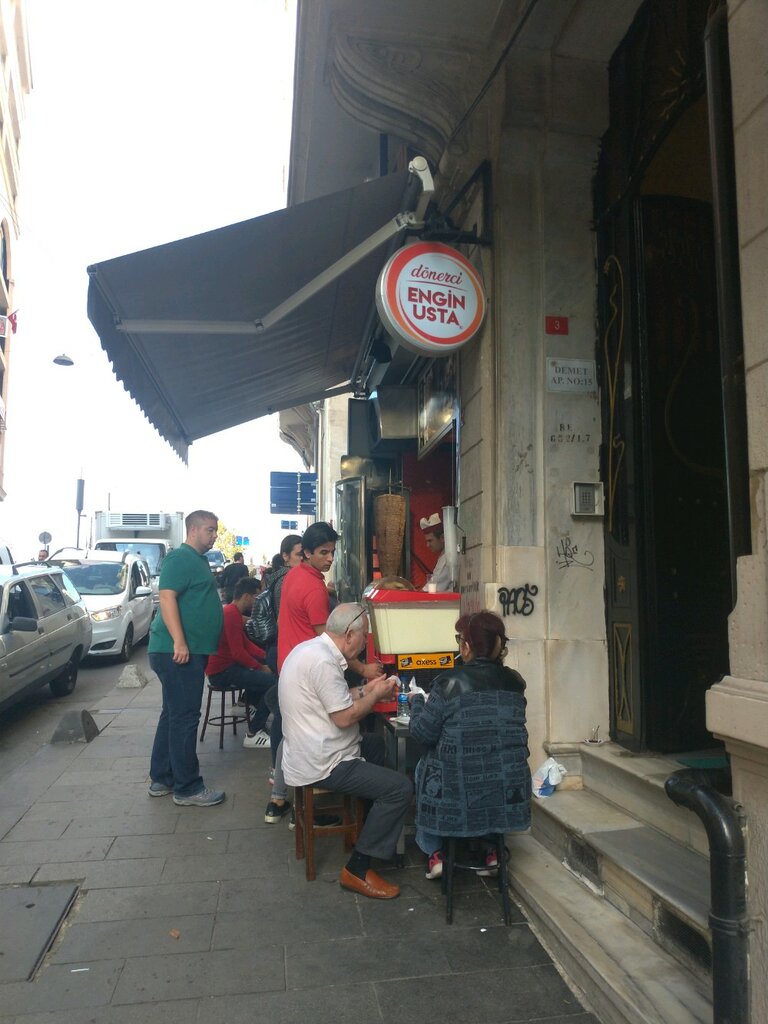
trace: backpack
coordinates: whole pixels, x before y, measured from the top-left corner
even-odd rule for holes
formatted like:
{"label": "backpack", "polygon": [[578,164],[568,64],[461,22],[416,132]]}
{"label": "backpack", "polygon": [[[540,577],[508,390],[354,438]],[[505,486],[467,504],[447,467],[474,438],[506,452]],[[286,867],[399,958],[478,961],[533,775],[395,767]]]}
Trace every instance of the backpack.
{"label": "backpack", "polygon": [[265,649],[276,640],[278,629],[272,591],[272,585],[266,590],[257,596],[253,606],[251,617],[245,624],[245,633],[251,641]]}

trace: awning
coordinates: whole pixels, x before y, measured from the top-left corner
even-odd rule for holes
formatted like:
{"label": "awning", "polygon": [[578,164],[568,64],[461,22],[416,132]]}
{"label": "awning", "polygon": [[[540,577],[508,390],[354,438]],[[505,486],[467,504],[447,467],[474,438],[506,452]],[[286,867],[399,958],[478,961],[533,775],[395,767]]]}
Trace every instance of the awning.
{"label": "awning", "polygon": [[[188,446],[193,440],[266,414],[347,391],[374,298],[375,283],[396,232],[391,226],[373,239],[368,254],[295,308],[291,297],[404,211],[412,209],[422,186],[406,170],[264,216],[89,266],[88,314],[117,376],[162,436],[186,459]],[[275,309],[285,302],[291,312]]]}

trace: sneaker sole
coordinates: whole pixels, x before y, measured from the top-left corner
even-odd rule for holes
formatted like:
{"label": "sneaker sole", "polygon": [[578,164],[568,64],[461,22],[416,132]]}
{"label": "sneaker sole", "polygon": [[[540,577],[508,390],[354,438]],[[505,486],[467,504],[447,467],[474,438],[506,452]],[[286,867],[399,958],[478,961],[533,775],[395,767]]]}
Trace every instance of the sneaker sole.
{"label": "sneaker sole", "polygon": [[191,799],[177,798],[174,795],[173,803],[178,806],[185,806],[208,807],[219,805],[224,802],[225,796],[218,800],[203,803]]}
{"label": "sneaker sole", "polygon": [[162,791],[156,791],[148,790],[148,795],[153,798],[157,798],[170,795],[173,793],[173,790],[169,789]]}

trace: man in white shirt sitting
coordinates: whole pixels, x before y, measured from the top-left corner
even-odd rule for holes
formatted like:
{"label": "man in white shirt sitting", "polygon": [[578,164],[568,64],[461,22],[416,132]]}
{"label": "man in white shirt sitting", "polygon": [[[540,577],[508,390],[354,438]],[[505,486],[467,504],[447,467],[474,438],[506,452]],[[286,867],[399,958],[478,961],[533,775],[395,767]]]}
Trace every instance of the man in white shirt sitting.
{"label": "man in white shirt sitting", "polygon": [[360,732],[358,723],[368,715],[376,702],[394,699],[398,680],[390,681],[382,674],[351,690],[343,677],[348,661],[364,650],[368,633],[367,611],[359,604],[341,604],[330,614],[323,634],[297,645],[286,658],[279,676],[279,700],[283,721],[283,771],[288,785],[314,785],[372,801],[372,805],[348,863],[339,874],[341,886],[371,898],[388,899],[398,896],[401,889],[387,881],[370,868],[371,858],[392,859],[412,797],[412,784],[405,775],[384,766],[384,739]]}

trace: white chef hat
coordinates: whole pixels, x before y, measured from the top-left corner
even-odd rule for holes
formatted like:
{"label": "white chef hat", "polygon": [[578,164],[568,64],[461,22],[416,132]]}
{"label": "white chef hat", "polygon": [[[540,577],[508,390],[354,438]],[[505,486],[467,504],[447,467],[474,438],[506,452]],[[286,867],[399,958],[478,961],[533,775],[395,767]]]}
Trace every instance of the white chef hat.
{"label": "white chef hat", "polygon": [[436,530],[437,527],[441,527],[442,523],[441,517],[439,512],[436,512],[427,518],[422,517],[420,520],[420,529],[424,532],[430,532]]}

